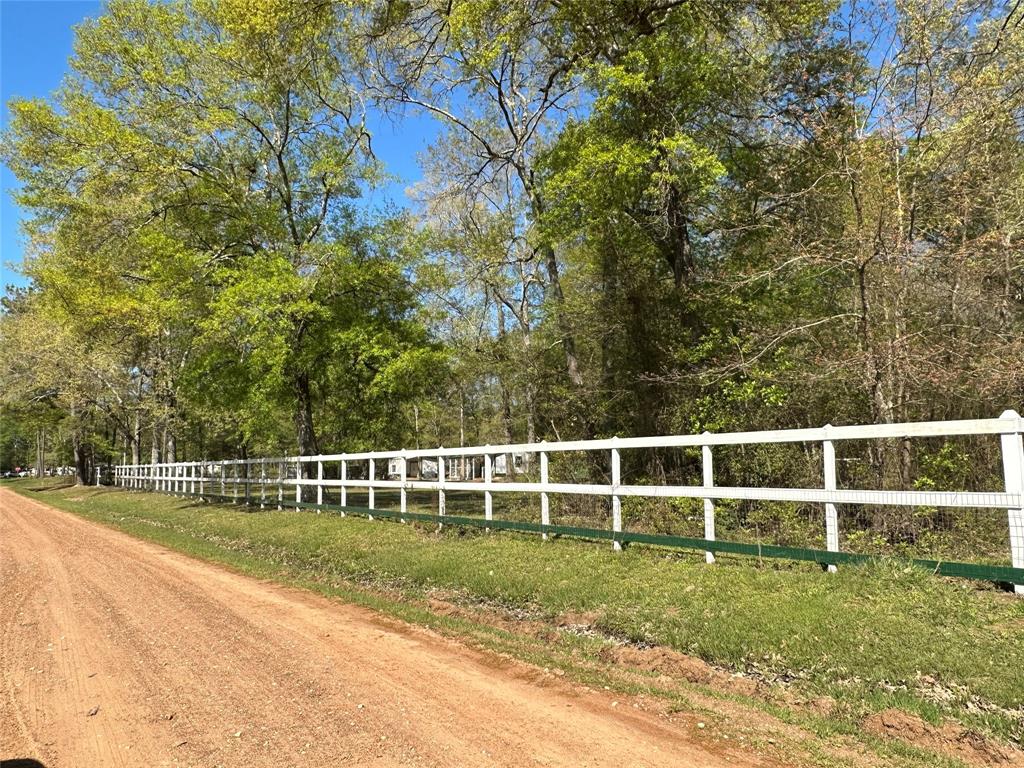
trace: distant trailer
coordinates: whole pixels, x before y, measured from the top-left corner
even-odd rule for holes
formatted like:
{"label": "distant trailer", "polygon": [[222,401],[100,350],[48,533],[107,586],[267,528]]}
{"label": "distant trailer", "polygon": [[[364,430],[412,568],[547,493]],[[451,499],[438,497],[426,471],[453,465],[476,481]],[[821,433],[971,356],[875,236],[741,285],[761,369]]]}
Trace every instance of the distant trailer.
{"label": "distant trailer", "polygon": [[[478,456],[450,457],[445,460],[445,480],[464,481],[484,480],[485,470],[483,458]],[[509,475],[509,458],[511,457],[512,474],[522,474],[528,469],[528,457],[526,453],[514,452],[509,454],[497,454],[493,455],[492,474],[496,477]],[[406,479],[431,481],[438,479],[438,460],[424,457],[407,459]],[[393,458],[388,461],[386,479],[397,480],[401,478],[401,458]]]}

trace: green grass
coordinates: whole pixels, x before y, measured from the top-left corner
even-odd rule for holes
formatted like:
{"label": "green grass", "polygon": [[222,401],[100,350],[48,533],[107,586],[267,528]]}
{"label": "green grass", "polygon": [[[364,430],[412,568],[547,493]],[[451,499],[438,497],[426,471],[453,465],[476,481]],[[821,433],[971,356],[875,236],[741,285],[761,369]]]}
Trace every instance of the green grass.
{"label": "green grass", "polygon": [[[616,555],[608,545],[562,539],[543,543],[537,536],[450,529],[439,534],[431,528],[308,512],[247,510],[239,507],[202,505],[165,496],[73,487],[32,494],[48,503],[151,540],[258,575],[331,588],[354,584],[412,599],[439,593],[462,602],[483,604],[544,621],[566,612],[587,612],[597,632],[619,640],[669,646],[719,666],[780,682],[802,696],[832,696],[838,703],[828,727],[851,735],[863,714],[897,706],[934,722],[946,715],[1020,745],[1024,735],[1024,601],[979,583],[944,579],[895,563],[845,567],[832,576],[811,565],[721,557],[713,567],[703,563],[703,556],[634,546]],[[505,638],[517,656],[536,652],[513,638]],[[22,492],[40,484],[23,480],[13,486]],[[418,612],[411,619],[428,623]]]}

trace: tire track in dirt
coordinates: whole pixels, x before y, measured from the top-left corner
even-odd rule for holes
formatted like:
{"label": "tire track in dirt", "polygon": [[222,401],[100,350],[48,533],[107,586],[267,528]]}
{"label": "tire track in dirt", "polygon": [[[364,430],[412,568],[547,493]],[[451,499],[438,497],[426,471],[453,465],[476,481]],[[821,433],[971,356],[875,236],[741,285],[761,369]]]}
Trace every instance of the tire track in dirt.
{"label": "tire track in dirt", "polygon": [[606,765],[625,766],[758,766],[775,764],[751,751],[723,748],[711,738],[658,714],[612,704],[609,694],[546,678],[539,671],[359,608],[298,590],[261,582],[144,542],[0,489],[0,663],[4,688],[0,708],[0,758],[32,757],[48,766],[392,766]]}

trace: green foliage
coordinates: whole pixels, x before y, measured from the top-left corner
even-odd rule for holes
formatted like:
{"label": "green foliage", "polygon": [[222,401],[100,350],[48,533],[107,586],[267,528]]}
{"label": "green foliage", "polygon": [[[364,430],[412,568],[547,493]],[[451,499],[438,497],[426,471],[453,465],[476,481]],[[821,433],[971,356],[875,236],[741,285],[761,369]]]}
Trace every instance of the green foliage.
{"label": "green foliage", "polygon": [[[16,198],[30,214],[28,272],[39,295],[1,321],[12,338],[35,340],[26,359],[6,354],[0,374],[11,404],[43,402],[63,414],[50,425],[107,455],[208,456],[773,428],[993,416],[1022,401],[1024,159],[1021,10],[918,1],[871,7],[814,0],[784,3],[551,0],[303,4],[279,0],[114,0],[77,30],[71,74],[50,100],[14,100],[2,156],[22,182]],[[840,481],[848,487],[990,488],[999,480],[995,450],[887,442],[843,456]],[[369,126],[382,114],[430,116],[440,125],[407,212],[372,208],[368,194],[388,173],[371,151]],[[850,545],[864,548],[955,547],[963,525],[985,531],[986,551],[1002,551],[992,527],[927,510],[860,510],[843,518]],[[821,464],[816,448],[771,447],[715,454],[716,480],[741,485],[817,486]],[[810,506],[723,504],[721,514],[744,536],[819,536]],[[651,452],[625,458],[628,475],[659,481],[691,482],[698,455]],[[683,505],[641,512],[652,525],[690,525]],[[581,464],[579,474],[599,478],[607,469],[597,461]]]}
{"label": "green foliage", "polygon": [[974,467],[970,453],[951,442],[945,442],[939,450],[933,453],[925,453],[920,458],[920,473],[913,486],[921,490],[966,490]]}

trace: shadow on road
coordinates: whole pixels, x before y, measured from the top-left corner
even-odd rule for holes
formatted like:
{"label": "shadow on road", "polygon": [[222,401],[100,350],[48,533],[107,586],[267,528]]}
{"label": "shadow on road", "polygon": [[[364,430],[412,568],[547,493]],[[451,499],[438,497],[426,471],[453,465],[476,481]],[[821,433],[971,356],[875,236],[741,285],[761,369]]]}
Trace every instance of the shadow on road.
{"label": "shadow on road", "polygon": [[0,768],[45,768],[44,764],[34,759],[27,758],[9,759],[0,760]]}

